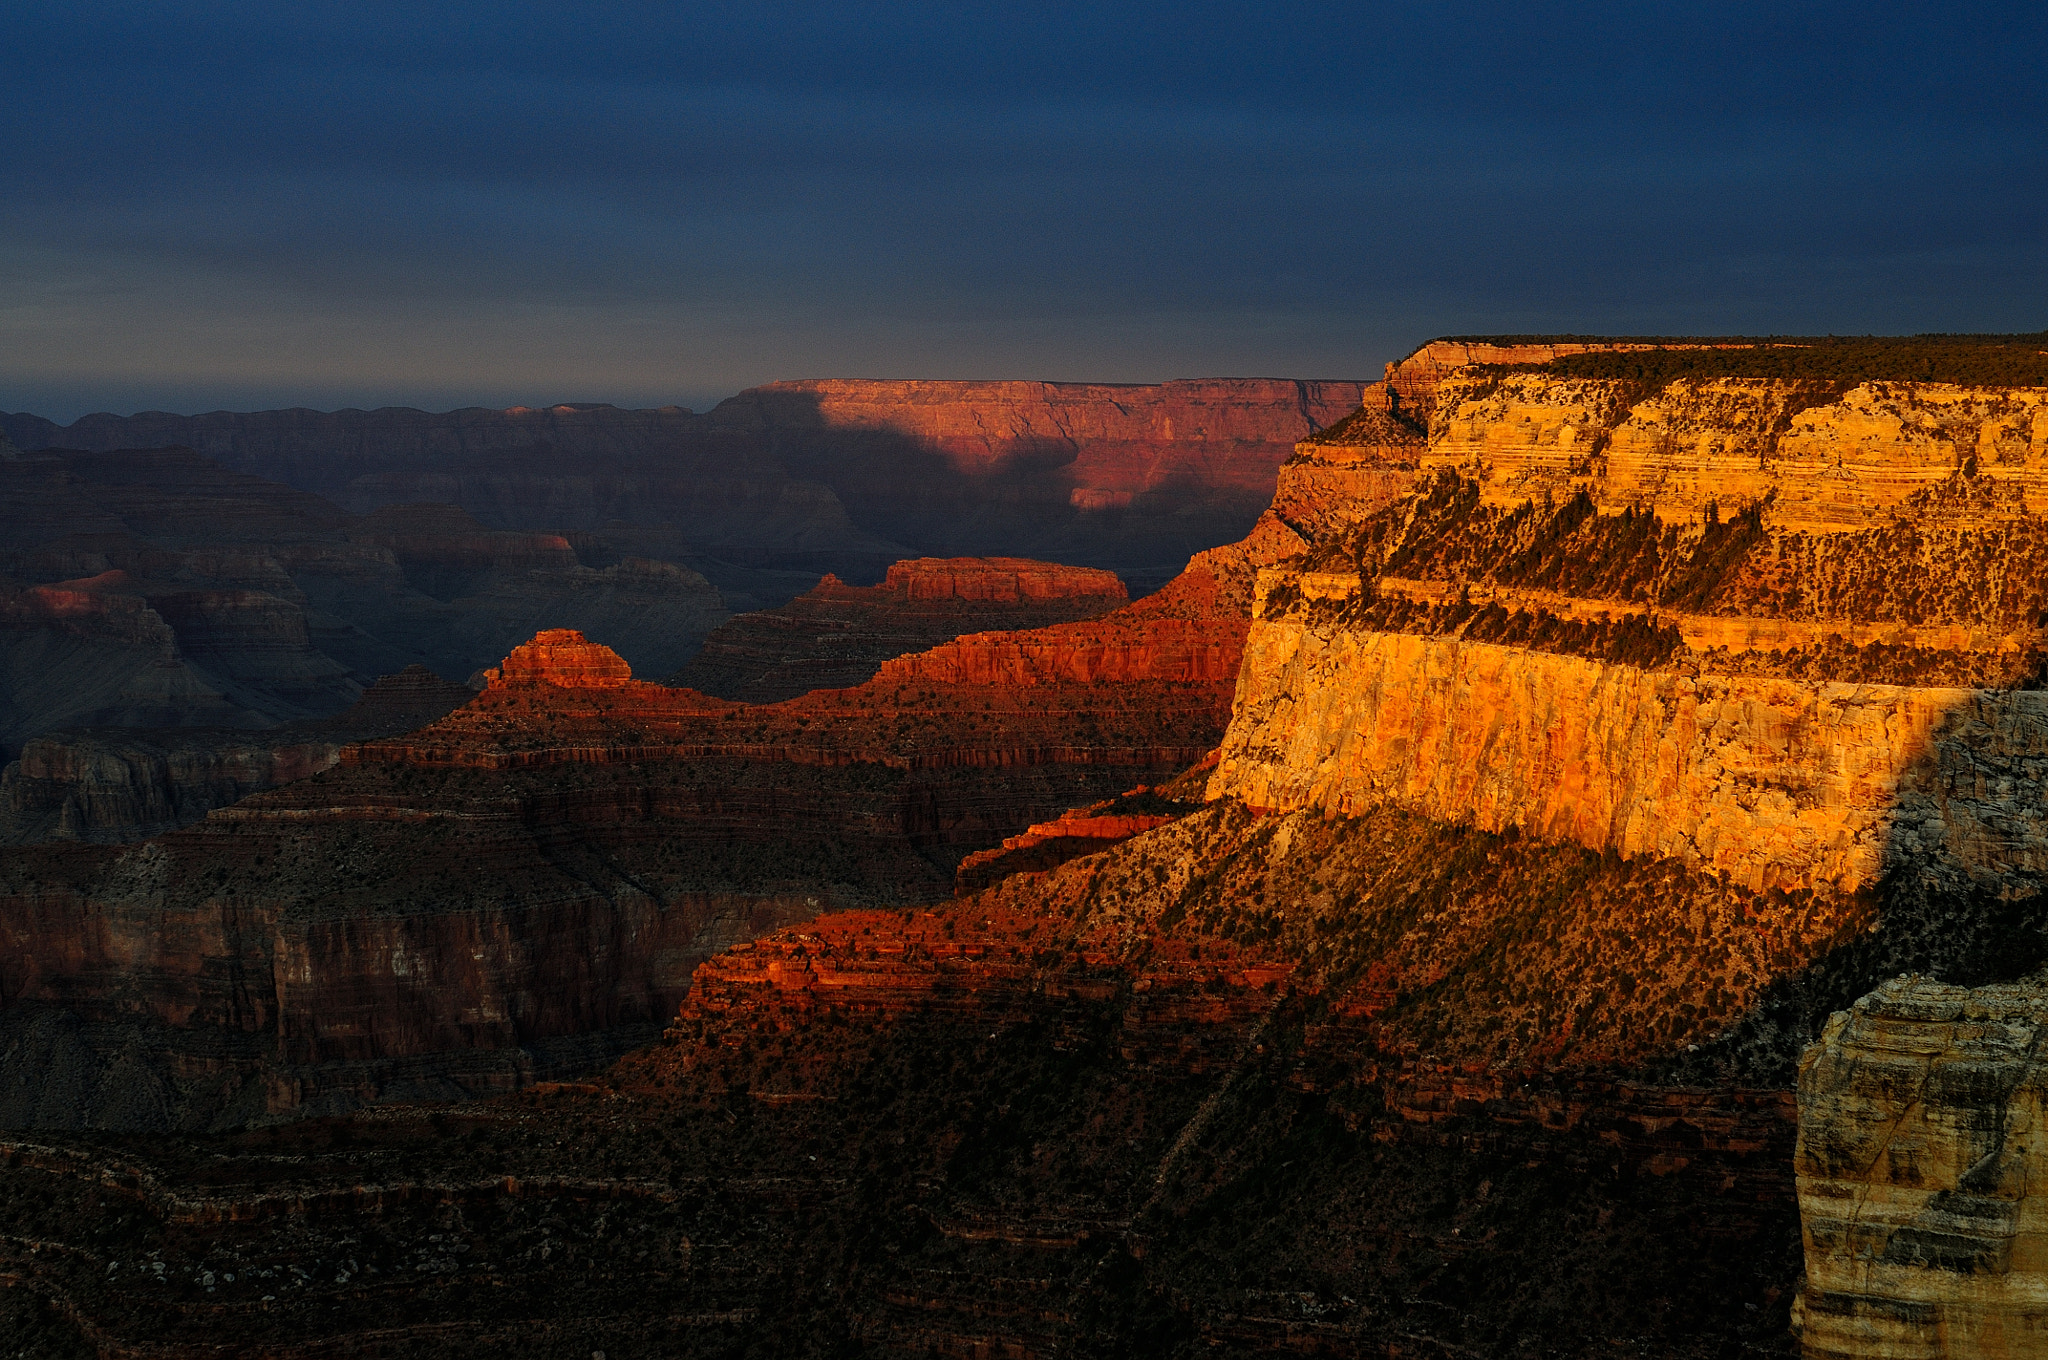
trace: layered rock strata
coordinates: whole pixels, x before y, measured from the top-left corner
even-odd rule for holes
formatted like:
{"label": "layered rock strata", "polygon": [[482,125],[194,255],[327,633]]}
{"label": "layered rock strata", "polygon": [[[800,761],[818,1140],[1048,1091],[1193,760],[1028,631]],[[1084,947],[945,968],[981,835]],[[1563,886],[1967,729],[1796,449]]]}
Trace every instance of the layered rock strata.
{"label": "layered rock strata", "polygon": [[2041,576],[2048,530],[2032,509],[2035,413],[2048,389],[1729,378],[1652,384],[1491,367],[1435,373],[1427,437],[1395,388],[1303,447],[1282,474],[1280,500],[1312,550],[1263,575],[1230,735],[1209,792],[1266,807],[1354,811],[1384,800],[1493,827],[1521,826],[1627,854],[1678,855],[1756,884],[1821,885],[1849,892],[1901,867],[2014,886],[2042,870],[2040,754],[2048,715],[2033,688],[2048,669]]}
{"label": "layered rock strata", "polygon": [[1861,528],[1962,467],[2039,501],[2048,472],[2048,389],[1966,387],[1951,384],[1866,382],[1839,393],[1818,384],[1766,379],[1678,380],[1647,397],[1625,380],[1567,379],[1533,374],[1449,379],[1442,386],[1424,465],[1474,469],[1487,494],[1505,503],[1586,486],[1602,506],[1653,505],[1664,518],[1695,519],[1709,506],[1769,499],[1772,525],[1825,533]]}
{"label": "layered rock strata", "polygon": [[1755,887],[1821,885],[1850,893],[1887,869],[1939,859],[1991,881],[2029,879],[2048,867],[2048,821],[2042,814],[2040,760],[2048,745],[2048,693],[1808,684],[1779,679],[1680,674],[1447,638],[1341,631],[1325,641],[1309,629],[1261,628],[1248,651],[1244,684],[1212,790],[1269,809],[1312,807],[1353,815],[1386,800],[1497,830],[1512,826],[1598,848],[1693,860]]}
{"label": "layered rock strata", "polygon": [[893,564],[880,586],[851,587],[831,576],[781,609],[736,616],[707,637],[696,658],[669,682],[719,697],[770,704],[819,689],[850,688],[871,679],[885,661],[942,644],[963,634],[994,630],[1027,630],[1105,613],[1128,602],[1127,588],[1110,572],[1009,558],[921,559]]}
{"label": "layered rock strata", "polygon": [[[1427,468],[1447,399],[1424,421],[1399,385],[1344,436],[1304,447],[1288,507],[1128,611],[1059,629],[1077,662],[1039,638],[970,635],[862,686],[759,709],[621,680],[568,636],[544,641],[469,708],[409,740],[367,743],[348,766],[210,818],[241,838],[318,823],[335,872],[358,873],[431,818],[473,834],[492,799],[520,881],[590,909],[709,880],[671,857],[683,825],[757,877],[771,848],[794,883],[883,882],[908,808],[936,846],[952,810],[1034,780],[1129,758],[1223,688],[1194,645],[1236,647],[1257,594],[1232,726],[1202,809],[928,910],[881,892],[705,959],[662,1040],[592,1083],[432,1117],[403,1112],[190,1152],[168,1140],[125,1162],[60,1137],[14,1152],[0,1183],[25,1242],[7,1264],[79,1330],[176,1349],[241,1340],[287,1353],[314,1317],[329,1348],[495,1349],[542,1326],[551,1345],[632,1353],[832,1344],[873,1354],[1788,1355],[1801,1252],[1791,1088],[1796,1057],[1833,1011],[1901,971],[1996,984],[2048,962],[2034,823],[2042,535],[2019,484],[1964,462],[1889,500],[1786,493],[1801,517],[1709,499],[1692,518],[1608,497],[1597,462],[1516,500],[1479,465]],[[1802,1168],[1811,1204],[1865,1195],[1895,1261],[1870,1262],[1858,1227],[1809,1266],[1805,1345],[1937,1347],[1997,1334],[2026,1278],[1924,1268],[1938,1258],[1996,1265],[2013,1184],[1999,1148],[2026,1146],[2016,1008],[1967,1002],[1947,1032],[1889,1028],[1810,1062]],[[375,969],[351,985],[339,943],[294,979],[293,1052],[415,1052],[490,1013],[566,1015],[559,976],[522,992],[501,963],[423,1000]],[[481,873],[468,853],[461,885],[413,884],[381,868],[361,899],[307,898],[332,940],[371,939],[403,881],[435,923]],[[168,1284],[116,1292],[94,1224],[137,1215]],[[253,1271],[301,1280],[260,1313],[185,1310]],[[180,961],[149,1004],[266,973]],[[1935,1178],[1911,1155],[1864,1159],[1882,1128],[1905,1129]],[[1407,741],[1401,761],[1356,739],[1359,722]],[[262,1080],[333,1091],[332,1076],[277,1067]],[[1666,843],[1651,827],[1692,817],[1707,837]],[[14,904],[60,897],[42,880],[13,887]],[[39,1054],[64,1042],[43,1011]]]}
{"label": "layered rock strata", "polygon": [[[15,1138],[0,1146],[0,1204],[12,1217],[4,1267],[52,1302],[56,1321],[121,1345],[141,1337],[168,1358],[235,1343],[290,1356],[436,1348],[458,1356],[547,1341],[582,1350],[792,1349],[825,1335],[872,1356],[1128,1351],[1155,1355],[1596,1352],[1618,1337],[1663,1356],[1788,1355],[1784,1319],[1797,1261],[1788,1095],[1473,1062],[1504,1027],[1476,1011],[1463,1032],[1437,1028],[1473,996],[1436,1010],[1444,989],[1499,987],[1484,971],[1526,919],[1548,916],[1561,933],[1527,949],[1525,1013],[1540,1035],[1561,1033],[1608,941],[1767,901],[1710,881],[1401,817],[1259,819],[1219,806],[1060,868],[934,909],[840,912],[710,959],[662,1040],[599,1079],[480,1105],[383,1110],[201,1143]],[[1632,1015],[1583,1023],[1589,1045],[1643,1044]],[[1574,885],[1546,914],[1530,876]],[[1416,946],[1399,956],[1373,943],[1386,930]],[[1719,1019],[1702,1015],[1674,1036],[1701,1038]]]}
{"label": "layered rock strata", "polygon": [[963,895],[982,890],[1018,873],[1042,873],[1075,858],[1099,852],[1186,815],[1200,805],[1192,797],[1199,787],[1198,775],[1207,767],[1205,761],[1168,785],[1155,789],[1144,785],[1111,799],[1066,811],[1057,818],[1032,825],[1016,836],[1005,837],[1000,845],[965,856],[955,875],[956,894]]}
{"label": "layered rock strata", "polygon": [[1800,1064],[1797,1171],[1807,1271],[1793,1318],[1808,1360],[1869,1360],[1893,1356],[2014,1357],[2039,1354],[2048,1339],[2048,1201],[2038,1182],[2048,1157],[2048,1078],[2040,1039],[2048,1022],[2048,989],[2034,983],[1968,988],[1904,976],[1885,984],[1833,1018]]}

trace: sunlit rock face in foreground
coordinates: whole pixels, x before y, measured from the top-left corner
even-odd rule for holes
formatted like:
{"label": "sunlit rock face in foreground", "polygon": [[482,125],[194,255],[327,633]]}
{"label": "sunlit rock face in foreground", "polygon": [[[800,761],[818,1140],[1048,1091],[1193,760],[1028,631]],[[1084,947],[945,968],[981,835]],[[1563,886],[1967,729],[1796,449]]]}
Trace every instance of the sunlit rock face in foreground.
{"label": "sunlit rock face in foreground", "polygon": [[2037,511],[2048,469],[2048,390],[1948,383],[1730,377],[1605,377],[1541,366],[1449,370],[1402,406],[1400,377],[1349,421],[1305,443],[1281,476],[1280,495],[1315,546],[1262,574],[1230,731],[1209,793],[1270,809],[1313,807],[1348,816],[1384,801],[1497,829],[1517,827],[1621,853],[1686,858],[1750,884],[1855,891],[1896,870],[2025,890],[2048,863],[2042,754],[2048,751],[2048,701],[2038,692],[2048,655],[2048,524]]}
{"label": "sunlit rock face in foreground", "polygon": [[1899,978],[1835,1015],[1800,1066],[1798,1180],[1806,1253],[1806,1285],[1794,1314],[1808,1360],[1889,1360],[1927,1356],[1966,1360],[2011,1360],[2048,1354],[2048,1067],[2041,1047],[2048,1030],[2048,986],[2026,983],[1968,989],[1919,978]]}

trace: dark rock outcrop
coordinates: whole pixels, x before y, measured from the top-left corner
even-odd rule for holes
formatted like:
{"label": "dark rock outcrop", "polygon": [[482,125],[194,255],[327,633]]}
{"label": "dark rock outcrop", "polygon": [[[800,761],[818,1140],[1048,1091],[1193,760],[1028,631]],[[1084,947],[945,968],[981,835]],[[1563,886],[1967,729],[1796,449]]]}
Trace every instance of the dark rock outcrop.
{"label": "dark rock outcrop", "polygon": [[417,666],[379,680],[350,708],[333,717],[258,731],[201,728],[65,730],[34,738],[0,776],[0,845],[66,840],[116,843],[139,840],[184,826],[247,795],[332,768],[345,745],[423,727],[474,697],[474,692]]}

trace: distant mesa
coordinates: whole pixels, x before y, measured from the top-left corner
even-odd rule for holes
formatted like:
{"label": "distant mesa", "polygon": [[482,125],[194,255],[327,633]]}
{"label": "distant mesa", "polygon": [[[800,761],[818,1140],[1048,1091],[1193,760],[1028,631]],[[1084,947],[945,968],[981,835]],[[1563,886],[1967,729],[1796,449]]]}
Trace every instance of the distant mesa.
{"label": "distant mesa", "polygon": [[894,563],[879,586],[856,588],[827,573],[814,588],[780,608],[735,616],[708,636],[696,658],[668,682],[714,696],[751,703],[776,703],[818,690],[851,688],[868,682],[892,659],[938,647],[970,633],[1037,629],[1096,617],[1128,603],[1129,593],[1121,578],[1109,571],[1015,557],[925,557]]}
{"label": "distant mesa", "polygon": [[913,600],[954,600],[1001,603],[1054,600],[1076,600],[1124,603],[1129,597],[1127,588],[1115,574],[1107,570],[1069,566],[1014,557],[921,558],[892,564],[880,589]]}
{"label": "distant mesa", "polygon": [[533,640],[514,649],[500,666],[483,672],[488,685],[546,684],[564,688],[613,688],[632,682],[631,666],[609,647],[588,641],[582,632],[571,629],[549,629],[538,632]]}

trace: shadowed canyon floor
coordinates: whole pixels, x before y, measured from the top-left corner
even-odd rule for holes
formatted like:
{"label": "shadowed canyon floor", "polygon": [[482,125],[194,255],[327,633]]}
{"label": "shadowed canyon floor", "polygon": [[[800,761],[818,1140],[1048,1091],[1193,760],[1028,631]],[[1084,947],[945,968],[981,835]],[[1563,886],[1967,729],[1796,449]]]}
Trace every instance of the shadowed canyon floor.
{"label": "shadowed canyon floor", "polygon": [[[591,1083],[454,1109],[387,1109],[190,1145],[40,1135],[10,1143],[1,1183],[16,1274],[99,1336],[145,1338],[175,1354],[229,1337],[274,1354],[481,1354],[520,1338],[531,1354],[1059,1354],[1494,1354],[1785,1355],[1800,1254],[1786,1073],[1809,1021],[1903,961],[1954,969],[1946,940],[1967,915],[1914,921],[1912,908],[1758,895],[1682,869],[1440,826],[1412,816],[1258,818],[1220,804],[1093,856],[933,910],[843,912],[736,949],[705,965],[668,1036]],[[1775,987],[1779,1026],[1728,1037]],[[1661,941],[1662,963],[1629,977],[1642,938]]]}

